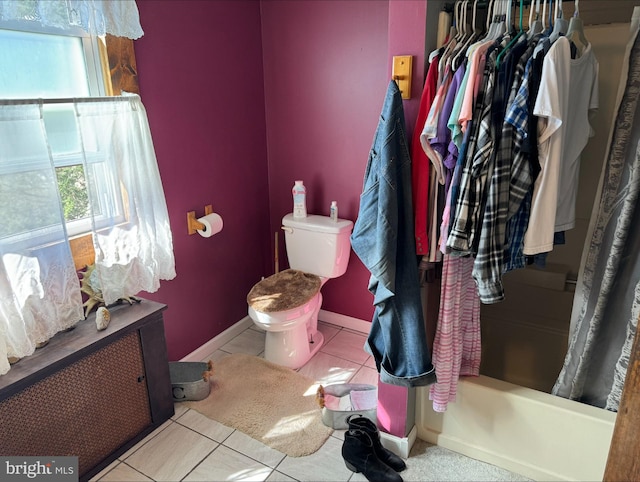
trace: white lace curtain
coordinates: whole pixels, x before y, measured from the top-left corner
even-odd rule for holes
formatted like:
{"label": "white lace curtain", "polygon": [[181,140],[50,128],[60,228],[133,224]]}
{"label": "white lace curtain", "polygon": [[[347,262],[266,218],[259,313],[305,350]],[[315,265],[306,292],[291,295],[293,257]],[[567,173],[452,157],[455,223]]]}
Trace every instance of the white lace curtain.
{"label": "white lace curtain", "polygon": [[[82,300],[78,278],[70,251],[67,228],[55,170],[79,160],[86,176],[89,211],[86,222],[93,236],[96,266],[92,280],[93,285],[101,289],[106,304],[142,291],[155,292],[161,281],[175,278],[173,247],[167,208],[144,106],[137,94],[121,97],[76,99],[74,103],[62,105],[51,114],[41,100],[1,100],[0,108],[0,375],[9,371],[8,357],[20,358],[33,353],[36,344],[46,341],[59,331],[69,328],[83,318]],[[58,122],[48,123],[47,115],[55,115]]]}
{"label": "white lace curtain", "polygon": [[34,22],[44,27],[52,27],[67,30],[72,27],[78,27],[92,35],[103,35],[107,33],[116,36],[138,39],[144,34],[140,24],[139,14],[135,0],[0,0],[0,21],[19,22]]}

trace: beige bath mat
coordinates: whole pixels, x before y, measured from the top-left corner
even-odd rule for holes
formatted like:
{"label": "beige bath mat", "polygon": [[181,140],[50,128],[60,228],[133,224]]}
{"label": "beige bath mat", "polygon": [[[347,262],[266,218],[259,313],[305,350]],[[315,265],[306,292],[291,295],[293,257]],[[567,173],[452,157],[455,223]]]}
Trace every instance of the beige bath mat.
{"label": "beige bath mat", "polygon": [[242,354],[231,354],[214,363],[211,392],[205,400],[182,402],[186,406],[193,409],[214,420],[240,431],[265,444],[290,456],[297,457],[311,454],[318,450],[332,433],[332,429],[323,424],[321,411],[315,399],[317,386],[314,381],[290,369],[269,362],[259,357]]}

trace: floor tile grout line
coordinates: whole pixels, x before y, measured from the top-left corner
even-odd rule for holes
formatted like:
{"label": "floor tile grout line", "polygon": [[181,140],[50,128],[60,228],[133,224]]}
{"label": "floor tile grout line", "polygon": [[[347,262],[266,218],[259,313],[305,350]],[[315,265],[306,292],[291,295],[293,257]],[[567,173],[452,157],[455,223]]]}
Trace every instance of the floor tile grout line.
{"label": "floor tile grout line", "polygon": [[[124,462],[131,457],[152,440],[158,435],[169,427],[172,423],[176,422],[170,418],[164,422],[150,433],[146,435],[143,439],[139,441],[127,450],[116,459],[121,462]],[[125,454],[129,454],[125,457],[124,456]]]}
{"label": "floor tile grout line", "polygon": [[129,464],[124,461],[120,461],[120,463],[107,472],[100,480],[103,480],[108,474],[112,472],[120,465],[125,465],[136,472],[149,479],[155,481],[153,478]]}
{"label": "floor tile grout line", "polygon": [[[257,459],[253,456],[249,454],[243,452],[225,443],[230,439],[235,432],[239,432],[248,437],[250,436],[241,431],[232,427],[228,427],[227,425],[221,424],[226,427],[232,429],[231,433],[225,437],[223,441],[218,441],[210,437],[205,434],[183,424],[176,420],[175,422],[186,428],[215,442],[219,444],[211,453],[217,449],[221,445],[233,451],[253,460],[274,470],[287,456],[287,455],[281,452],[283,455],[282,459],[276,465],[276,467],[272,467]],[[253,439],[265,446],[265,447],[273,450],[277,450],[255,439]],[[179,417],[182,418],[186,413],[193,409],[187,409],[187,412]]]}
{"label": "floor tile grout line", "polygon": [[[175,423],[176,423],[183,427],[216,443],[221,444],[229,438],[233,433],[236,429],[227,426],[223,424],[220,424],[230,429],[232,429],[232,432],[221,441],[216,440],[209,436],[203,433],[176,420]],[[189,411],[192,409],[187,409],[187,412],[179,417],[181,418]],[[200,412],[194,411],[198,414]]]}
{"label": "floor tile grout line", "polygon": [[[257,459],[253,456],[245,453],[237,449],[225,444],[220,444],[225,447],[258,463],[272,470],[276,470],[276,469],[288,455],[283,453],[283,456],[274,468]],[[271,448],[264,444],[266,448]],[[243,432],[239,432],[249,436]],[[275,448],[271,450],[276,450]]]}
{"label": "floor tile grout line", "polygon": [[223,444],[219,443],[217,443],[219,444],[215,447],[209,452],[197,463],[179,480],[183,482],[186,478],[212,454]]}

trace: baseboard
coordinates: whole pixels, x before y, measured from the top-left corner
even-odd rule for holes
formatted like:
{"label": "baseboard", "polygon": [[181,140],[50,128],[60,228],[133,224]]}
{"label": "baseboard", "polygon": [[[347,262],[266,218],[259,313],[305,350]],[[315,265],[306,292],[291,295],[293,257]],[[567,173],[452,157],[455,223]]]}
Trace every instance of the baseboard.
{"label": "baseboard", "polygon": [[200,361],[230,341],[245,330],[253,325],[253,322],[249,316],[247,316],[242,319],[195,350],[184,357],[179,361]]}
{"label": "baseboard", "polygon": [[[248,315],[198,348],[184,357],[179,361],[199,361],[224,345],[247,328],[253,326],[253,322]],[[321,309],[319,313],[319,320],[328,323],[363,333],[368,335],[371,323],[360,319]]]}
{"label": "baseboard", "polygon": [[336,325],[341,327],[346,328],[366,334],[370,332],[371,322],[341,314],[321,309],[318,316],[319,320],[328,323]]}
{"label": "baseboard", "polygon": [[412,447],[415,442],[417,435],[417,427],[414,425],[412,429],[407,436],[402,438],[380,431],[380,438],[383,446],[406,460],[409,456]]}

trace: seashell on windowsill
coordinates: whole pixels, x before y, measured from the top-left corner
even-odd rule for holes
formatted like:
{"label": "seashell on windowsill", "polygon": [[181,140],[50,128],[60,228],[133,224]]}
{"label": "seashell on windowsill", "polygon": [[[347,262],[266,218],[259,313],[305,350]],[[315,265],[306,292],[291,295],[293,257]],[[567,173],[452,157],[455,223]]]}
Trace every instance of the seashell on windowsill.
{"label": "seashell on windowsill", "polygon": [[107,308],[103,307],[99,307],[96,312],[96,316],[95,320],[97,329],[100,331],[105,329],[108,327],[110,320],[110,314]]}

